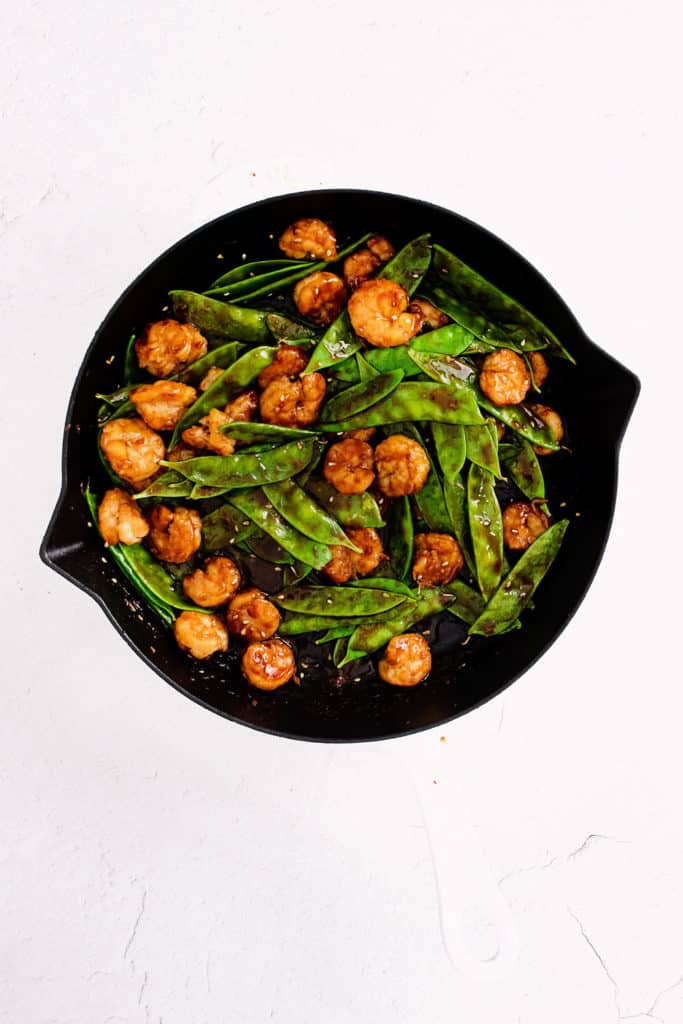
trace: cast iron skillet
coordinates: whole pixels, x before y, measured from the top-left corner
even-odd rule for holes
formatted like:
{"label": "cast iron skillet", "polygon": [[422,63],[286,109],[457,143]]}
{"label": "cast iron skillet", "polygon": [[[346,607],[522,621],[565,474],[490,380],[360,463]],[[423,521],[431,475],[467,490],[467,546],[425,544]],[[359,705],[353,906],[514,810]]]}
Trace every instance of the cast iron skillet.
{"label": "cast iron skillet", "polygon": [[[571,312],[545,279],[516,252],[486,230],[457,214],[418,200],[384,193],[349,190],[326,190],[285,195],[256,203],[221,217],[188,235],[163,254],[130,285],[105,318],[86,354],[70,400],[64,436],[62,490],[40,550],[44,562],[96,599],[121,635],[150,667],[188,697],[232,720],[278,735],[321,741],[350,741],[388,738],[439,725],[482,704],[520,676],[549,647],[569,621],[589,587],[606,543],[614,508],[619,444],[639,390],[638,378],[587,339]],[[300,686],[289,685],[269,695],[248,689],[239,671],[237,650],[200,664],[186,657],[105,555],[98,533],[90,526],[81,488],[89,477],[100,494],[107,481],[98,469],[95,444],[96,392],[110,392],[120,383],[122,353],[131,331],[161,316],[169,288],[203,289],[225,268],[240,261],[243,252],[251,259],[278,255],[276,239],[284,227],[299,217],[319,217],[334,224],[340,244],[369,230],[386,235],[398,246],[426,231],[528,307],[550,326],[576,358],[577,366],[554,360],[544,400],[564,413],[571,452],[548,457],[543,464],[554,514],[569,516],[572,524],[556,562],[536,596],[535,609],[525,612],[523,629],[498,638],[474,639],[463,647],[464,629],[452,616],[442,615],[431,629],[434,663],[428,682],[406,692],[380,683],[372,670],[350,665],[350,675],[340,679],[321,649],[304,640],[296,645],[303,676]]]}

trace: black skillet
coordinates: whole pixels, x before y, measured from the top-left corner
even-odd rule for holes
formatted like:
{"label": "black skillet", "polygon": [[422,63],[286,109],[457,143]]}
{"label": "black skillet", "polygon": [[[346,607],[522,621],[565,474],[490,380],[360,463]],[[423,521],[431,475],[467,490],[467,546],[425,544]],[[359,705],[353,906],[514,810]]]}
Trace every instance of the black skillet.
{"label": "black skillet", "polygon": [[[43,561],[96,599],[119,632],[150,667],[188,697],[232,720],[278,735],[321,741],[349,741],[388,738],[439,725],[482,704],[519,677],[550,645],[569,621],[589,587],[606,543],[614,509],[619,445],[640,387],[636,377],[588,339],[570,311],[546,280],[514,250],[486,230],[457,214],[421,201],[390,194],[351,190],[327,190],[292,194],[261,201],[221,217],[187,236],[162,255],[131,284],[105,318],[86,354],[70,400],[64,436],[62,490],[40,550]],[[386,235],[397,247],[424,231],[456,253],[544,320],[576,358],[576,366],[555,359],[543,400],[560,410],[565,418],[571,450],[544,460],[552,511],[572,521],[561,551],[537,595],[534,610],[525,612],[523,629],[507,635],[464,643],[464,629],[447,614],[432,625],[433,670],[427,682],[406,692],[382,684],[371,670],[350,666],[351,674],[341,679],[323,650],[304,640],[296,645],[303,676],[300,686],[289,685],[269,695],[248,689],[239,671],[237,649],[200,665],[179,652],[171,632],[164,629],[105,555],[102,543],[89,521],[81,490],[89,477],[100,494],[107,481],[98,467],[95,443],[97,392],[110,392],[120,383],[124,345],[134,329],[162,316],[169,288],[203,290],[223,269],[240,261],[244,252],[250,260],[277,256],[277,237],[286,225],[301,217],[318,217],[333,223],[340,245],[369,230]]]}

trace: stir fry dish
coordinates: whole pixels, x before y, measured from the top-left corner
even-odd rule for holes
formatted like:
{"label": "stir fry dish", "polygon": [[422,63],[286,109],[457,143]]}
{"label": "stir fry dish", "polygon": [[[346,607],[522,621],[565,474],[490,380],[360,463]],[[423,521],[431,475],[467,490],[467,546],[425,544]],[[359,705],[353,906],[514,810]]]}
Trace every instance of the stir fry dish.
{"label": "stir fry dish", "polygon": [[[118,568],[192,659],[206,659],[237,646],[245,680],[265,692],[297,681],[297,637],[326,646],[341,675],[351,663],[374,658],[377,676],[391,686],[412,687],[428,679],[433,659],[423,626],[438,616],[456,616],[470,635],[485,638],[522,628],[522,616],[559,551],[569,520],[554,518],[546,493],[542,464],[566,449],[562,412],[546,404],[543,390],[555,359],[574,361],[557,337],[531,312],[425,233],[396,251],[390,239],[368,234],[340,249],[333,226],[310,217],[291,224],[280,234],[278,257],[238,264],[217,278],[204,293],[173,290],[163,318],[140,328],[122,352],[123,378],[116,392],[99,396],[98,453],[111,484],[103,493],[84,491],[92,518]],[[253,565],[270,565],[274,586],[255,585]]]}

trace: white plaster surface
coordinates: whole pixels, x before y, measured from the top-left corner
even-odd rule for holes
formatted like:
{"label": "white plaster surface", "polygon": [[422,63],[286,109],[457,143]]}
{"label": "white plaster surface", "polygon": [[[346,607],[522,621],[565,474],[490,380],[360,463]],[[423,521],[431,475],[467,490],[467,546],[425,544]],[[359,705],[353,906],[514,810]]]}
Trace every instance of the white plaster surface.
{"label": "white plaster surface", "polygon": [[[681,97],[679,5],[672,2],[466,3],[309,2],[41,2],[5,6],[1,36],[0,299],[2,338],[2,633],[0,746],[0,1021],[27,1024],[599,1024],[683,1021],[683,893],[680,496]],[[39,563],[36,552],[59,489],[62,424],[71,384],[93,331],[126,284],[163,249],[202,221],[255,197],[322,185],[376,187],[428,198],[470,216],[512,243],[548,277],[595,340],[642,377],[643,391],[623,446],[618,504],[607,553],[582,609],[551,651],[501,698],[419,742],[336,748],[275,740],[223,721],[181,697],[137,660],[92,601]],[[432,861],[416,774],[431,755],[452,814],[432,840],[457,845],[466,830],[511,914],[519,949],[511,968],[480,978],[452,964],[444,947]],[[464,916],[470,946],[486,962],[496,962],[496,937],[475,905]]]}

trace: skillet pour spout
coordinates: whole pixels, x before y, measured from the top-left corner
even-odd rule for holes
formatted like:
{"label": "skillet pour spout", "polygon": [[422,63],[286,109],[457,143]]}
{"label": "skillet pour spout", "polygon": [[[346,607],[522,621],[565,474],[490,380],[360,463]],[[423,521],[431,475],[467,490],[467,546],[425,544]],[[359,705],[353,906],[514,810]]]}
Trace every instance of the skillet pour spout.
{"label": "skillet pour spout", "polygon": [[[265,200],[226,214],[182,239],[142,272],[110,310],[87,351],[70,400],[64,439],[62,490],[39,552],[43,562],[92,596],[136,653],[167,682],[200,704],[232,720],[277,735],[317,741],[357,741],[395,737],[442,724],[486,702],[525,672],[557,638],[577,609],[597,570],[609,532],[616,496],[618,450],[640,388],[636,376],[589,340],[557,292],[526,260],[497,237],[462,216],[420,200],[378,192],[339,189],[296,193]],[[296,638],[298,661],[309,665],[299,686],[289,685],[268,695],[249,691],[239,669],[239,652],[232,649],[201,664],[179,651],[172,636],[109,559],[88,514],[82,492],[88,480],[99,495],[109,484],[97,458],[97,393],[109,393],[119,385],[125,340],[145,323],[164,317],[170,289],[204,290],[223,268],[242,260],[275,257],[275,241],[289,223],[308,216],[331,222],[341,243],[370,231],[388,237],[397,247],[427,232],[535,313],[558,336],[577,361],[554,360],[547,391],[550,402],[563,412],[567,427],[566,450],[546,460],[548,497],[565,503],[560,513],[571,521],[563,546],[521,630],[486,639],[475,637],[463,647],[464,629],[452,616],[442,615],[432,627],[433,669],[426,683],[404,691],[381,683],[373,669],[356,663],[354,676],[341,678],[327,657],[327,648]]]}

